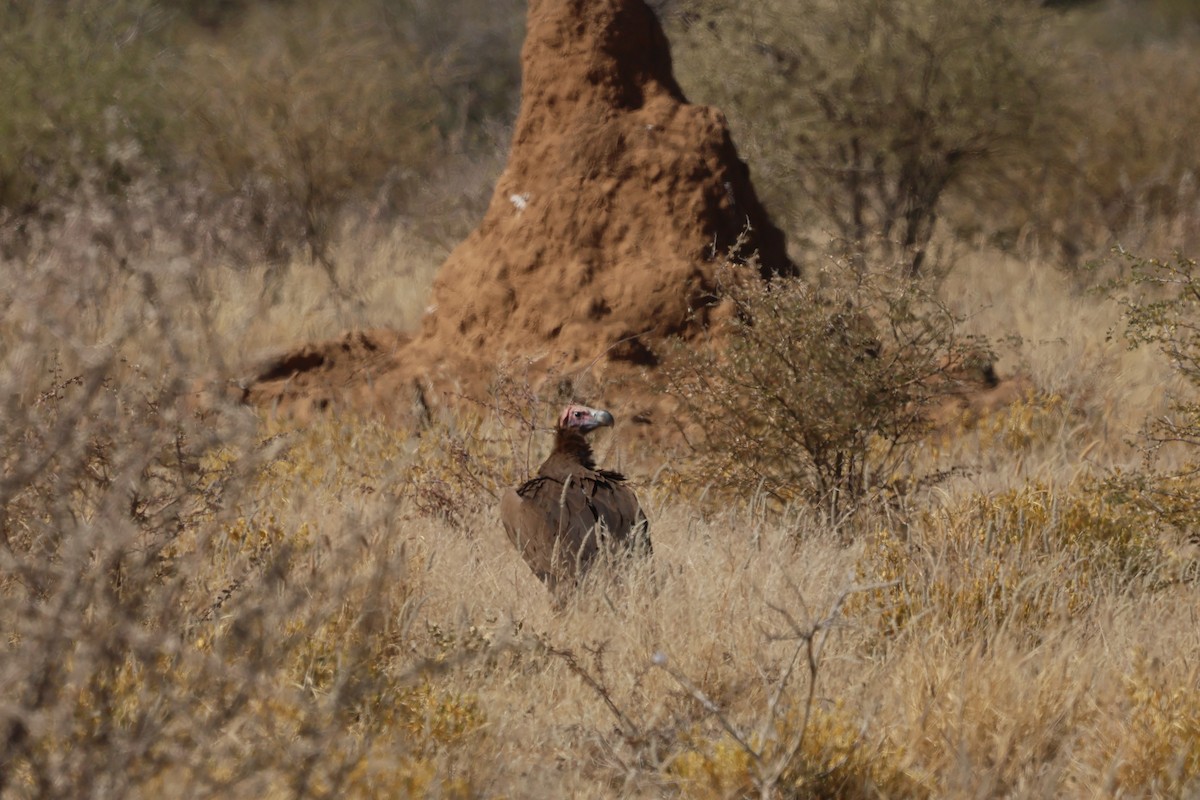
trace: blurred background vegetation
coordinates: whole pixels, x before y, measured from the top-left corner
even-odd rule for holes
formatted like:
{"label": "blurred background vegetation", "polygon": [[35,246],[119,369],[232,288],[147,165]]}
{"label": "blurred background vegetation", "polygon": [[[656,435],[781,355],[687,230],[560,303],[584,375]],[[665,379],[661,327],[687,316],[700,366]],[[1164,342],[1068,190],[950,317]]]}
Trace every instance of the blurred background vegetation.
{"label": "blurred background vegetation", "polygon": [[[518,104],[524,3],[474,0],[271,0],[58,0],[0,6],[0,244],[9,258],[35,249],[81,207],[98,247],[124,258],[166,229],[182,251],[249,262],[304,254],[332,270],[334,242],[355,222],[412,220],[443,244],[463,236],[481,212],[499,168]],[[1175,101],[1199,93],[1200,6],[1176,0],[1066,2],[754,0],[660,0],[654,3],[673,42],[677,73],[691,99],[723,108],[769,206],[798,244],[835,240],[900,256],[910,273],[932,268],[929,249],[938,241],[966,241],[1039,252],[1074,267],[1119,241],[1131,250],[1192,248],[1199,237],[1200,106]]]}
{"label": "blurred background vegetation", "polygon": [[1200,6],[1171,2],[998,3],[981,0],[950,4],[929,0],[826,2],[683,0],[662,6],[674,26],[678,71],[697,99],[719,105],[730,117],[736,139],[754,168],[758,187],[795,235],[817,239],[833,236],[857,246],[874,245],[905,253],[910,272],[919,272],[935,234],[1012,249],[1034,249],[1071,267],[1120,241],[1134,247],[1158,244],[1187,249],[1196,242],[1198,144],[1195,109],[1176,108],[1169,96],[1196,91]]}
{"label": "blurred background vegetation", "polygon": [[[60,0],[0,6],[0,261],[9,276],[60,287],[92,310],[79,319],[92,342],[119,328],[109,310],[141,292],[138,274],[183,274],[176,314],[197,317],[215,336],[202,361],[247,362],[247,347],[277,346],[351,327],[414,324],[438,263],[480,218],[500,169],[519,103],[524,4],[513,0],[269,0]],[[758,186],[813,283],[828,279],[830,262],[850,267],[860,297],[869,272],[944,282],[969,251],[983,251],[1065,273],[1076,288],[1101,283],[1091,265],[1118,246],[1147,258],[1196,251],[1200,231],[1200,106],[1176,99],[1200,95],[1200,7],[1170,0],[1099,0],[1072,3],[914,0],[658,0],[653,3],[671,39],[678,78],[692,100],[724,109]],[[1103,280],[1128,266],[1110,258]],[[875,316],[896,320],[887,302]],[[1003,337],[1008,329],[969,331]]]}
{"label": "blurred background vegetation", "polygon": [[[330,242],[347,216],[405,214],[418,192],[435,196],[421,205],[436,210],[439,193],[422,191],[438,172],[494,150],[515,115],[519,86],[519,50],[523,27],[523,4],[516,2],[385,0],[242,2],[235,0],[64,0],[51,3],[6,3],[0,6],[0,100],[6,111],[0,123],[0,206],[6,255],[26,254],[76,208],[104,208],[144,235],[159,226],[179,231],[182,249],[201,252],[205,243],[243,260],[286,259],[302,249],[318,260],[327,259]],[[130,256],[128,231],[106,230],[95,234],[118,257]],[[479,187],[454,202],[470,206],[490,181],[490,175],[474,180]]]}

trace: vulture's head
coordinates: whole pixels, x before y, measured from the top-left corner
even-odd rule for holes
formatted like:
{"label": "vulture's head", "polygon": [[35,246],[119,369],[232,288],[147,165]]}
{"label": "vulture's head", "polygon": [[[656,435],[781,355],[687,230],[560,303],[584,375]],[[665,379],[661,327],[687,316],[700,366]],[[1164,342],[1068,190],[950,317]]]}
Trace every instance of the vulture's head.
{"label": "vulture's head", "polygon": [[614,426],[614,418],[608,411],[586,407],[581,405],[569,405],[562,412],[559,418],[557,427],[560,431],[575,430],[585,434],[599,427]]}

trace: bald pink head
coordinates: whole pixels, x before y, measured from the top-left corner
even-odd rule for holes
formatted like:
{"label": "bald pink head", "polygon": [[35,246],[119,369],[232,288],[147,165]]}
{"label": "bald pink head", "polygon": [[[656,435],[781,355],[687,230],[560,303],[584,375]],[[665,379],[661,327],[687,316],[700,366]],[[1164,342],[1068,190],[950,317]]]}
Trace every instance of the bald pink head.
{"label": "bald pink head", "polygon": [[599,427],[612,426],[614,422],[614,418],[608,411],[586,407],[581,405],[568,405],[562,412],[558,421],[558,428],[562,430],[571,429],[577,429],[584,434]]}

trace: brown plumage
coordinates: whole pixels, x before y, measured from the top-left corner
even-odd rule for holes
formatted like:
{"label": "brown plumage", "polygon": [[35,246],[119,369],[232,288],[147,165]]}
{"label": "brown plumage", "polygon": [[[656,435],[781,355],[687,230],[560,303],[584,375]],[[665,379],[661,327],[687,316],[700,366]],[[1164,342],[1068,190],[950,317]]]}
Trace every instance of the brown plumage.
{"label": "brown plumage", "polygon": [[613,425],[613,417],[606,411],[574,405],[566,407],[560,416],[553,450],[536,475],[518,488],[508,490],[501,499],[500,513],[507,534],[533,572],[559,597],[585,574],[604,547],[618,554],[650,551],[648,524],[637,499],[621,474],[596,467],[586,434],[598,427]]}

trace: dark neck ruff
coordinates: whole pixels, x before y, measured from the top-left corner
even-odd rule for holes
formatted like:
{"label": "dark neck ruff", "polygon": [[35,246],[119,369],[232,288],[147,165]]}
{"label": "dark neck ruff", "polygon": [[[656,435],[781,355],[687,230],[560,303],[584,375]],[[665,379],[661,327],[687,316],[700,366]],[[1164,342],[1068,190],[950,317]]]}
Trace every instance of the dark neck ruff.
{"label": "dark neck ruff", "polygon": [[590,470],[595,469],[594,459],[591,447],[584,434],[575,428],[558,428],[556,435],[554,452],[568,455],[578,461],[581,465]]}

